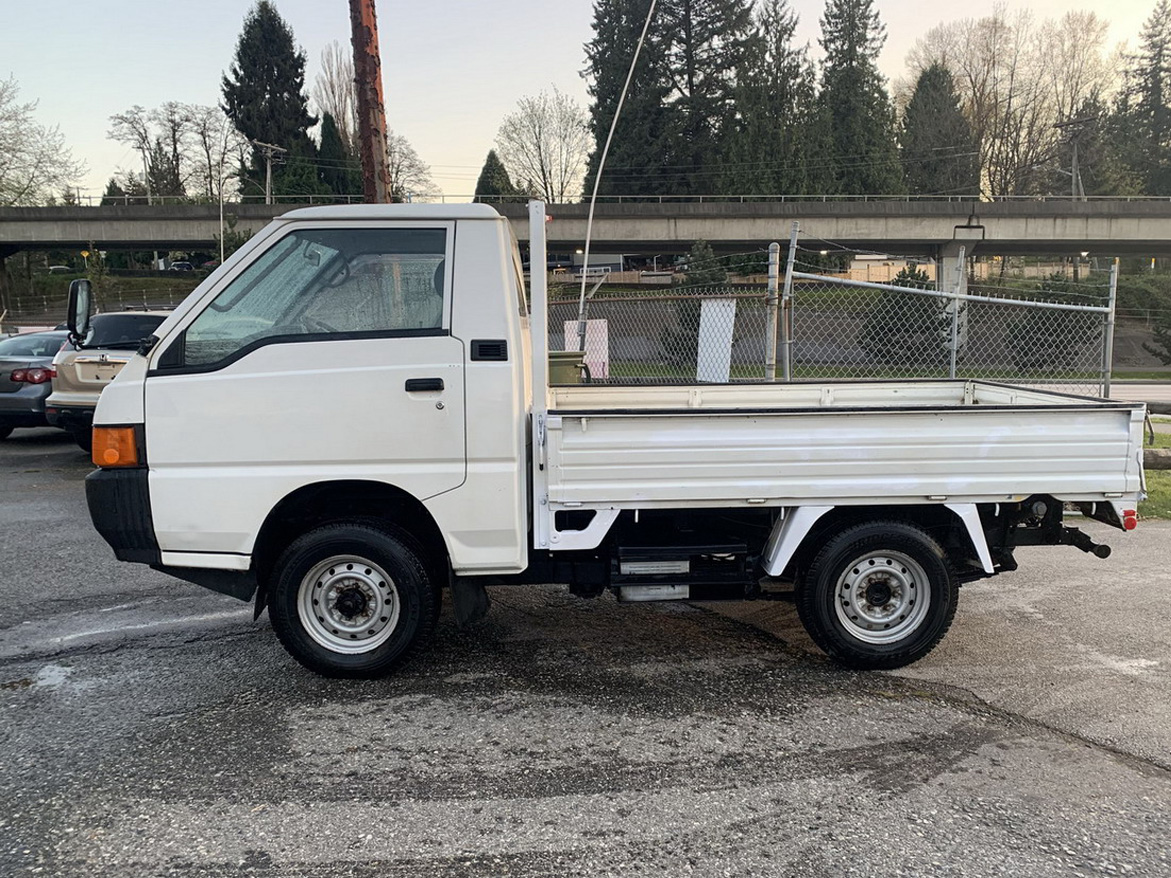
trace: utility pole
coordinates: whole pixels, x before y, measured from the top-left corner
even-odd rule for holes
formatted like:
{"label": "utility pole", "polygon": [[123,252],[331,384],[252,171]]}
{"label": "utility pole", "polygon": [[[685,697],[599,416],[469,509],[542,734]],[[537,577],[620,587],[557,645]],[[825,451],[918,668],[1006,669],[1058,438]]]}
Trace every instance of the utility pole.
{"label": "utility pole", "polygon": [[1054,124],[1052,127],[1060,131],[1071,145],[1071,196],[1073,200],[1085,200],[1085,194],[1081,179],[1079,164],[1079,138],[1097,121],[1096,117],[1083,117]]}
{"label": "utility pole", "polygon": [[266,167],[265,192],[265,204],[272,204],[272,168],[274,161],[274,156],[286,154],[288,149],[254,140],[251,143],[260,150],[265,157]]}
{"label": "utility pole", "polygon": [[389,203],[392,199],[388,157],[387,133],[383,97],[380,56],[374,0],[349,0],[357,97],[359,147],[363,171],[363,186],[365,200],[370,203]]}

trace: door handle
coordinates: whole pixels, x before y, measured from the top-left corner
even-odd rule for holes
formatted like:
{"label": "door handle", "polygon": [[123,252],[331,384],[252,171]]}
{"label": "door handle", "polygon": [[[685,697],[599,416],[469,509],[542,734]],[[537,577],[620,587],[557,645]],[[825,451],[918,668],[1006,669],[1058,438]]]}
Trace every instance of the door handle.
{"label": "door handle", "polygon": [[405,392],[442,391],[445,387],[443,379],[439,378],[418,378],[405,380]]}

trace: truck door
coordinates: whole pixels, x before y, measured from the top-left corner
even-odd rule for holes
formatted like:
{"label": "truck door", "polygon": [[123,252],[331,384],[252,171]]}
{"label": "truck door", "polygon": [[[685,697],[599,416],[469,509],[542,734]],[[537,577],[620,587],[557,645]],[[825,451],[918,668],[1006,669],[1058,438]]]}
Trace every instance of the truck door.
{"label": "truck door", "polygon": [[303,485],[338,480],[380,481],[392,484],[423,500],[458,487],[465,479],[464,344],[450,335],[454,223],[416,223],[371,226],[295,225],[231,278],[160,350],[146,381],[147,452],[155,530],[163,552],[249,553],[260,523],[279,500]]}

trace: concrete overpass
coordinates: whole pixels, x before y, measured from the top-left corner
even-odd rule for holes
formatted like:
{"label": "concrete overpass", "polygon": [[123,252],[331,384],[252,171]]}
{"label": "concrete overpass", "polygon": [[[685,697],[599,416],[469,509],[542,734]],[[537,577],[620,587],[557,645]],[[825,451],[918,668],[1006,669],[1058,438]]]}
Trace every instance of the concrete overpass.
{"label": "concrete overpass", "polygon": [[[1073,254],[1087,251],[1096,256],[1171,256],[1171,199],[1093,200],[1077,201],[1066,198],[998,201],[903,199],[799,201],[669,200],[599,204],[595,215],[594,252],[683,253],[694,240],[705,239],[724,252],[753,250],[774,240],[787,241],[793,220],[801,221],[802,244],[809,249],[853,249],[922,256],[950,255],[962,244],[971,254]],[[219,205],[183,205],[27,208],[0,208],[0,258],[22,250],[83,249],[92,243],[103,249],[213,250],[219,230]],[[549,243],[552,250],[564,252],[579,248],[585,237],[586,205],[550,205]],[[298,205],[227,205],[227,213],[236,218],[238,230],[258,229],[271,218]],[[527,240],[527,210],[522,203],[498,207],[511,219],[519,239]]]}

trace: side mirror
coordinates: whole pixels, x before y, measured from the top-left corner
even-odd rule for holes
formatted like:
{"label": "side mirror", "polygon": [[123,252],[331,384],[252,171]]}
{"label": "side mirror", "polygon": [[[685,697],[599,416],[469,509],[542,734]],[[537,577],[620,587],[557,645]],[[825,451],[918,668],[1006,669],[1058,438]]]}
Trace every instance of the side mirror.
{"label": "side mirror", "polygon": [[86,336],[89,330],[92,301],[92,291],[91,282],[86,279],[75,279],[71,284],[69,290],[67,325],[70,335],[70,340],[75,346],[79,346]]}

